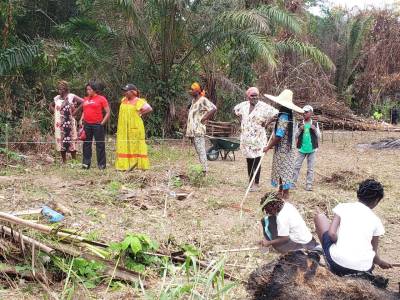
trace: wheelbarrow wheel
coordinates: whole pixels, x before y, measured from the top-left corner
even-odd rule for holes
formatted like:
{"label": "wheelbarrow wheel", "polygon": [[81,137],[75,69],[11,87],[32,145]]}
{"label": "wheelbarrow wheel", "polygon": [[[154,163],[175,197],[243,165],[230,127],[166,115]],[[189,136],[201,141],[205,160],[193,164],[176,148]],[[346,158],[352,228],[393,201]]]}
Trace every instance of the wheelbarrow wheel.
{"label": "wheelbarrow wheel", "polygon": [[213,161],[217,160],[219,156],[219,152],[218,148],[217,148],[213,146],[211,147],[207,150],[207,158],[209,161]]}

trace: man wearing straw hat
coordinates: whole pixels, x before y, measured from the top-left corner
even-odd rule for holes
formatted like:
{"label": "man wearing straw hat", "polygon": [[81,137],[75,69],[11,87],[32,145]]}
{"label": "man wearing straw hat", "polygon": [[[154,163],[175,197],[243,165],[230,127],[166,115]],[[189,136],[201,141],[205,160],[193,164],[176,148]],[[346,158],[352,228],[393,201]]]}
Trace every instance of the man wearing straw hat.
{"label": "man wearing straw hat", "polygon": [[251,181],[255,171],[255,180],[249,191],[254,192],[260,190],[259,183],[261,167],[256,168],[260,162],[266,142],[266,132],[265,127],[272,121],[274,116],[279,112],[276,109],[262,101],[259,101],[260,95],[259,90],[255,87],[250,87],[246,92],[247,101],[241,102],[234,107],[234,113],[241,118],[241,131],[240,144],[243,155],[246,157],[249,180]]}
{"label": "man wearing straw hat", "polygon": [[288,199],[289,195],[289,191],[293,185],[293,177],[296,149],[294,141],[295,141],[295,120],[293,111],[303,114],[304,110],[297,106],[293,102],[293,91],[285,89],[279,96],[265,95],[264,96],[276,103],[279,107],[278,121],[276,122],[274,132],[274,137],[269,141],[268,145],[264,148],[264,152],[268,152],[270,149],[275,148],[272,165],[271,184],[275,187],[279,187],[279,191],[284,199]]}

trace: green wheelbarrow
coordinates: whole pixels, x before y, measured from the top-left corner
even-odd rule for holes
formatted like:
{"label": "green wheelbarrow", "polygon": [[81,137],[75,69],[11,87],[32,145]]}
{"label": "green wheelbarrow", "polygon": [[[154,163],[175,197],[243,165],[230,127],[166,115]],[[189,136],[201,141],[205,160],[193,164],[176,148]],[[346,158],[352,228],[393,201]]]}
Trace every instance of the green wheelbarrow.
{"label": "green wheelbarrow", "polygon": [[227,160],[228,157],[231,160],[235,160],[235,151],[239,150],[240,145],[240,141],[238,139],[234,138],[224,137],[225,138],[219,137],[217,137],[207,136],[209,139],[212,145],[207,151],[207,159],[211,161],[216,161],[220,156],[222,160]]}

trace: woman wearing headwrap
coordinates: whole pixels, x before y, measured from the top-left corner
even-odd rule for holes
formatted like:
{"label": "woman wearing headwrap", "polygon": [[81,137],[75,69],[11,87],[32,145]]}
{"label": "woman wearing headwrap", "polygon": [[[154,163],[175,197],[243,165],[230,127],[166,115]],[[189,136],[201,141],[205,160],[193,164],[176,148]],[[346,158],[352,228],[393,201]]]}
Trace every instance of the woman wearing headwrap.
{"label": "woman wearing headwrap", "polygon": [[201,164],[203,168],[203,173],[207,172],[207,159],[205,146],[206,122],[214,115],[217,110],[216,106],[210,101],[205,97],[205,92],[197,82],[194,82],[191,86],[190,94],[193,98],[189,111],[188,116],[186,136],[192,139]]}
{"label": "woman wearing headwrap", "polygon": [[[241,102],[234,107],[234,113],[241,118],[241,135],[240,142],[242,153],[246,157],[249,180],[250,182],[253,177],[254,173],[260,161],[267,140],[265,127],[275,119],[273,118],[278,112],[275,108],[259,100],[260,96],[259,90],[255,87],[250,87],[246,92],[247,101]],[[255,176],[255,180],[250,190],[252,192],[259,191],[259,183],[261,168],[259,168]]]}
{"label": "woman wearing headwrap", "polygon": [[58,95],[54,98],[54,102],[50,103],[50,111],[54,112],[54,123],[56,146],[57,151],[61,152],[62,162],[66,163],[66,154],[67,152],[71,153],[72,159],[76,159],[76,148],[77,132],[76,121],[73,115],[77,103],[81,103],[83,99],[69,92],[69,86],[67,81],[58,81]]}
{"label": "woman wearing headwrap", "polygon": [[145,139],[145,130],[143,120],[144,115],[151,113],[152,109],[145,99],[139,96],[139,91],[135,85],[131,84],[128,84],[121,89],[124,91],[124,97],[121,102],[119,110],[117,131],[116,154],[116,159],[115,166],[117,170],[130,170],[135,168],[143,170],[149,169],[149,162],[146,142]]}

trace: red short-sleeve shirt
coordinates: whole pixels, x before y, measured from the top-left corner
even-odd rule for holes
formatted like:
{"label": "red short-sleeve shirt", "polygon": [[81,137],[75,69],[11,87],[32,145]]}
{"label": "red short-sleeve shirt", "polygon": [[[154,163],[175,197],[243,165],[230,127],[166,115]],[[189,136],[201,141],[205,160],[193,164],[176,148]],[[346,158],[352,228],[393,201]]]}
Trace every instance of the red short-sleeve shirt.
{"label": "red short-sleeve shirt", "polygon": [[97,124],[102,122],[103,118],[103,109],[107,108],[108,107],[108,103],[107,99],[103,96],[99,95],[96,95],[92,97],[86,97],[84,98],[83,107],[84,121],[89,124]]}

